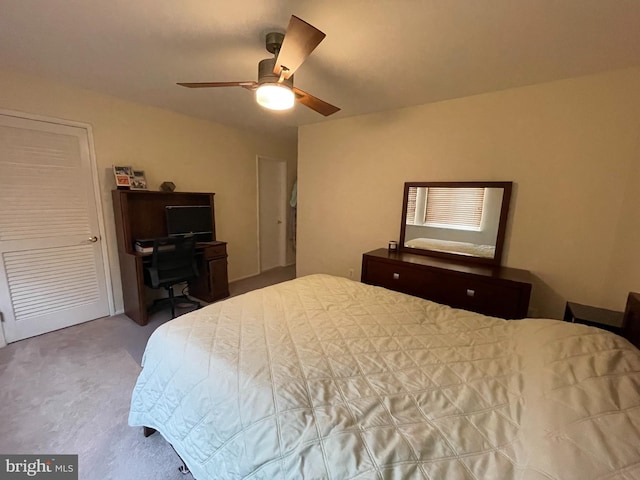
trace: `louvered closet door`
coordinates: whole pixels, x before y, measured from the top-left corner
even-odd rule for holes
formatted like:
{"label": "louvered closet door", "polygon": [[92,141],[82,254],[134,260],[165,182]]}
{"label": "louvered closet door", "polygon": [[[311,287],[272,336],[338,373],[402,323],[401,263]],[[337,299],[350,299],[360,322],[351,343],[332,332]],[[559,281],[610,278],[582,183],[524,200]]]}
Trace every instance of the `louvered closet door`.
{"label": "louvered closet door", "polygon": [[4,317],[3,325],[6,341],[11,342],[100,317],[109,315],[109,303],[89,153],[88,133],[86,129],[46,122],[0,115],[0,308]]}

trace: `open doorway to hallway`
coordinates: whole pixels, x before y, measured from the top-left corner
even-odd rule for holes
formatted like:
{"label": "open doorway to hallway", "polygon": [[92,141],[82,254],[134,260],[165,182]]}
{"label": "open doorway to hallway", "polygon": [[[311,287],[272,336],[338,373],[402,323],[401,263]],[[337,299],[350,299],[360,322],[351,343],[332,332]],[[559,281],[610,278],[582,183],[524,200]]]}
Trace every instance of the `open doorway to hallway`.
{"label": "open doorway to hallway", "polygon": [[287,234],[287,166],[286,161],[282,160],[259,156],[257,160],[258,206],[258,241],[260,273],[279,267],[286,266]]}

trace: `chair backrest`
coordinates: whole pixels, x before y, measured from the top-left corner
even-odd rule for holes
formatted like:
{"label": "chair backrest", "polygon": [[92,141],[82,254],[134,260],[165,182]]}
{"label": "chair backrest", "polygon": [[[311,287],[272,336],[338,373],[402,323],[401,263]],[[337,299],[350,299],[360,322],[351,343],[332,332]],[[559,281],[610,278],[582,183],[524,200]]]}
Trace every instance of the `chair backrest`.
{"label": "chair backrest", "polygon": [[183,282],[197,277],[198,272],[195,255],[195,251],[196,241],[194,235],[185,236],[163,237],[154,239],[151,265],[148,269],[152,287],[157,288]]}

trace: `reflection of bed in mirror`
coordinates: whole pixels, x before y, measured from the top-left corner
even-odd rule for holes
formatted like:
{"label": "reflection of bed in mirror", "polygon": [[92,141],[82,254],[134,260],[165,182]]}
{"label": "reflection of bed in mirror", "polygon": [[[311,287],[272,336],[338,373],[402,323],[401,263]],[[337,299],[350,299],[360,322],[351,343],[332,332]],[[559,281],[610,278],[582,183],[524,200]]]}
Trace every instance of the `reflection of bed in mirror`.
{"label": "reflection of bed in mirror", "polygon": [[468,262],[500,265],[512,186],[512,182],[405,182],[400,242],[400,250],[410,253],[441,257]]}
{"label": "reflection of bed in mirror", "polygon": [[405,242],[405,247],[412,248],[426,249],[441,252],[446,252],[454,254],[484,258],[493,258],[495,254],[495,245],[481,245],[467,242],[463,242],[425,238],[415,238]]}

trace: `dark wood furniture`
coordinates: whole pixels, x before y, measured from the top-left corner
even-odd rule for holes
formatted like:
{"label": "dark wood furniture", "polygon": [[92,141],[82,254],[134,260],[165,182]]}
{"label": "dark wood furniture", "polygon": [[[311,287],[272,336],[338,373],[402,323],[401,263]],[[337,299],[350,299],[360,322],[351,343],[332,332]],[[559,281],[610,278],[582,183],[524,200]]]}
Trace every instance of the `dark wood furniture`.
{"label": "dark wood furniture", "polygon": [[504,267],[473,264],[467,264],[451,260],[401,252],[390,252],[386,249],[379,249],[363,254],[361,282],[380,286],[455,307],[493,316],[510,319],[525,318],[527,315],[533,278],[529,271]]}
{"label": "dark wood furniture", "polygon": [[623,318],[622,329],[622,335],[634,345],[638,348],[640,348],[640,293],[630,292],[628,295],[626,306]]}
{"label": "dark wood furniture", "polygon": [[208,205],[212,207],[212,219],[213,241],[197,244],[197,257],[199,268],[199,276],[190,283],[190,293],[203,301],[210,302],[229,296],[228,290],[226,242],[215,241],[214,193],[168,192],[159,192],[128,190],[113,190],[112,194],[123,294],[125,314],[140,325],[146,325],[148,320],[147,303],[144,281],[144,264],[150,261],[150,255],[136,252],[134,246],[136,240],[167,236],[165,207],[173,205]]}
{"label": "dark wood furniture", "polygon": [[598,327],[619,334],[622,332],[623,312],[616,311],[580,304],[573,302],[567,302],[563,319],[564,321]]}
{"label": "dark wood furniture", "polygon": [[629,292],[624,313],[615,311],[568,302],[566,307],[564,320],[590,325],[610,331],[620,335],[625,338],[636,347],[640,349],[640,293],[633,292]]}
{"label": "dark wood furniture", "polygon": [[202,255],[197,256],[198,267],[200,275],[189,283],[189,290],[192,295],[198,298],[211,302],[225,298],[230,295],[229,290],[227,268],[227,258],[226,243],[222,242],[212,242],[202,246]]}

